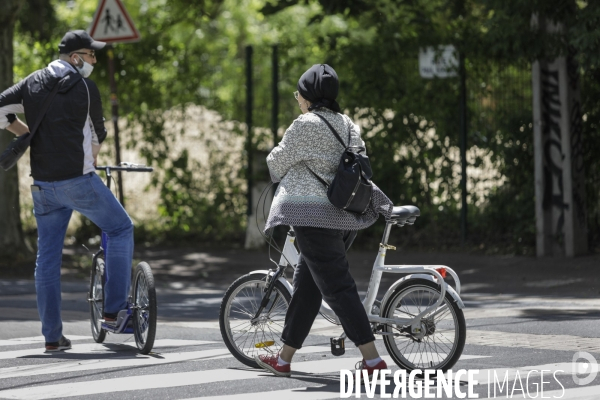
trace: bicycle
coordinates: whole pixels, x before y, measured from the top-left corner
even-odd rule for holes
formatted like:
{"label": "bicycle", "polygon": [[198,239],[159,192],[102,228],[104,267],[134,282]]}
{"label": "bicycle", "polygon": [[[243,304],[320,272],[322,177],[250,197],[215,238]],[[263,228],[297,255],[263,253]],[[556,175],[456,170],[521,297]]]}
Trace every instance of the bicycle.
{"label": "bicycle", "polygon": [[[412,225],[420,214],[420,210],[414,206],[393,207],[392,217],[387,222],[363,303],[374,333],[382,336],[388,353],[398,366],[409,371],[416,369],[430,369],[446,371],[456,363],[462,354],[466,337],[466,325],[463,312],[464,304],[460,297],[460,281],[456,272],[447,266],[437,265],[385,265],[386,250],[396,250],[388,242],[392,226]],[[285,271],[288,266],[296,267],[299,255],[294,244],[295,236],[292,227],[288,232],[277,269],[253,271],[237,279],[227,290],[221,303],[219,319],[221,334],[226,345],[235,358],[247,366],[259,368],[254,359],[256,355],[279,352],[282,345],[280,338],[288,305],[291,299],[292,287],[285,277]],[[391,285],[380,301],[376,299],[383,272],[408,274]],[[344,335],[330,339],[332,354],[337,356],[345,354]],[[340,325],[336,315],[324,300],[319,313],[329,322]],[[453,278],[455,287],[450,286],[444,279],[448,274]]]}
{"label": "bicycle", "polygon": [[[93,339],[98,343],[103,343],[108,332],[115,334],[133,334],[137,347],[142,354],[149,354],[153,347],[156,331],[157,309],[156,295],[154,279],[150,266],[145,262],[141,262],[135,267],[127,308],[127,317],[117,326],[110,325],[103,322],[104,294],[104,285],[106,280],[104,256],[108,238],[103,231],[101,237],[101,248],[93,255],[88,300],[90,307],[90,320]],[[109,190],[113,171],[142,172],[152,172],[154,168],[127,163],[122,163],[118,166],[97,166],[95,170],[103,170],[106,174],[106,183]]]}

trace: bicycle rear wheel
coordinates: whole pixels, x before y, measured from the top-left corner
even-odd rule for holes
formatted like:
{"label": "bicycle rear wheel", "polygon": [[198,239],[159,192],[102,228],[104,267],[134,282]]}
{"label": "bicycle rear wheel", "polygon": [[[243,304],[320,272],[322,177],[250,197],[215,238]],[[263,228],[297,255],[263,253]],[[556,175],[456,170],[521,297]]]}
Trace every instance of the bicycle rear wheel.
{"label": "bicycle rear wheel", "polygon": [[91,329],[94,340],[98,343],[102,343],[105,339],[107,332],[102,327],[101,320],[103,317],[103,307],[104,281],[105,277],[104,273],[105,269],[105,264],[103,259],[98,256],[94,258],[94,259],[91,271],[90,284],[90,288],[88,294],[88,301],[90,308],[90,319]]}
{"label": "bicycle rear wheel", "polygon": [[133,292],[133,319],[134,335],[137,347],[142,354],[148,354],[152,349],[154,342],[156,333],[157,307],[155,285],[154,278],[149,265],[145,262],[141,262],[137,266],[135,270]]}
{"label": "bicycle rear wheel", "polygon": [[280,338],[284,327],[285,317],[291,299],[291,295],[286,287],[281,282],[276,281],[268,303],[256,321],[253,319],[263,299],[267,275],[258,273],[241,276],[228,289],[221,303],[219,318],[220,329],[224,342],[234,357],[244,364],[254,368],[259,368],[253,357],[263,354],[270,354],[279,352],[282,346]]}
{"label": "bicycle rear wheel", "polygon": [[[394,325],[386,325],[384,331],[390,333],[384,336],[384,343],[390,355],[397,365],[409,371],[416,369],[432,369],[446,371],[456,363],[462,354],[466,338],[466,325],[463,312],[447,291],[445,297],[435,313],[421,321],[421,328],[425,333],[423,337],[419,338],[411,334],[410,327],[405,327]],[[398,286],[393,293],[382,307],[382,316],[386,318],[412,318],[433,304],[439,299],[440,293],[439,285],[426,279],[409,279]]]}

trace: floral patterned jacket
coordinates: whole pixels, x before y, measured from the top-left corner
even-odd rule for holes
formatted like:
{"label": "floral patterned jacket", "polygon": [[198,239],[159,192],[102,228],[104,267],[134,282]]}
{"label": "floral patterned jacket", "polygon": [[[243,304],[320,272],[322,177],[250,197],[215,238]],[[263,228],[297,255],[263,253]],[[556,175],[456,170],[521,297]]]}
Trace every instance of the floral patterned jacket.
{"label": "floral patterned jacket", "polygon": [[280,182],[274,198],[266,224],[265,230],[278,225],[305,226],[346,230],[360,230],[372,225],[377,219],[380,213],[389,219],[393,204],[375,184],[371,204],[367,212],[361,215],[338,209],[330,203],[327,197],[327,188],[309,171],[308,166],[315,173],[327,182],[331,182],[335,175],[344,148],[325,123],[315,113],[325,117],[342,138],[347,142],[349,133],[351,146],[365,146],[360,136],[360,129],[348,116],[323,108],[299,116],[286,131],[282,140],[268,155],[267,162],[273,182]]}

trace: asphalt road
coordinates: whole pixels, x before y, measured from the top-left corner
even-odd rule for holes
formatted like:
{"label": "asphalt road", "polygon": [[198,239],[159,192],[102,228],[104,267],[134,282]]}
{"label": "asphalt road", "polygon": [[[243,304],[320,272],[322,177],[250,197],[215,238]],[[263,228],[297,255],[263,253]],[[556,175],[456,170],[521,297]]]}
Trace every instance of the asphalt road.
{"label": "asphalt road", "polygon": [[[349,343],[344,356],[335,358],[329,351],[329,338],[341,334],[341,329],[321,319],[317,320],[303,350],[294,358],[292,378],[278,378],[264,372],[248,368],[231,356],[224,345],[218,326],[218,310],[225,288],[235,277],[252,270],[270,267],[266,255],[261,253],[180,250],[176,253],[162,250],[138,255],[150,259],[158,279],[159,322],[154,352],[147,356],[138,355],[132,335],[109,335],[104,344],[94,344],[90,333],[85,280],[66,279],[62,286],[64,333],[73,340],[73,349],[59,354],[44,354],[35,304],[35,290],[32,280],[0,280],[0,398],[21,399],[187,399],[192,398],[253,399],[320,399],[340,397],[340,369],[353,370],[361,354]],[[440,264],[453,266],[461,276],[467,324],[467,338],[462,357],[453,369],[479,370],[473,392],[482,398],[504,398],[530,398],[599,399],[600,395],[600,375],[582,387],[574,381],[598,370],[600,358],[600,303],[597,286],[599,257],[593,256],[572,260],[539,260],[528,258],[501,258],[448,254],[398,254],[388,262]],[[363,292],[370,273],[370,255],[357,252],[352,255],[352,269]],[[392,384],[382,393],[378,386],[374,397],[393,396],[396,385]],[[576,352],[585,352],[592,363],[573,359]],[[388,356],[380,337],[376,342],[380,353]],[[387,358],[392,373],[399,369]],[[367,398],[366,387],[361,387],[361,398]],[[464,375],[461,392],[468,389]],[[392,280],[385,278],[383,288]]]}

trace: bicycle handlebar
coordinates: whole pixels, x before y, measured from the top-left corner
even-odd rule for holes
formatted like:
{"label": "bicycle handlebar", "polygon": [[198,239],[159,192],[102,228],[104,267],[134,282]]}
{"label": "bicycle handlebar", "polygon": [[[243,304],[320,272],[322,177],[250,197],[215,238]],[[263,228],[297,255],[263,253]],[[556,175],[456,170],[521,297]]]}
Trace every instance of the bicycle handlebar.
{"label": "bicycle handlebar", "polygon": [[96,166],[95,169],[103,171],[118,171],[139,172],[152,172],[154,168],[143,165],[127,163],[120,163],[123,165],[117,166]]}

